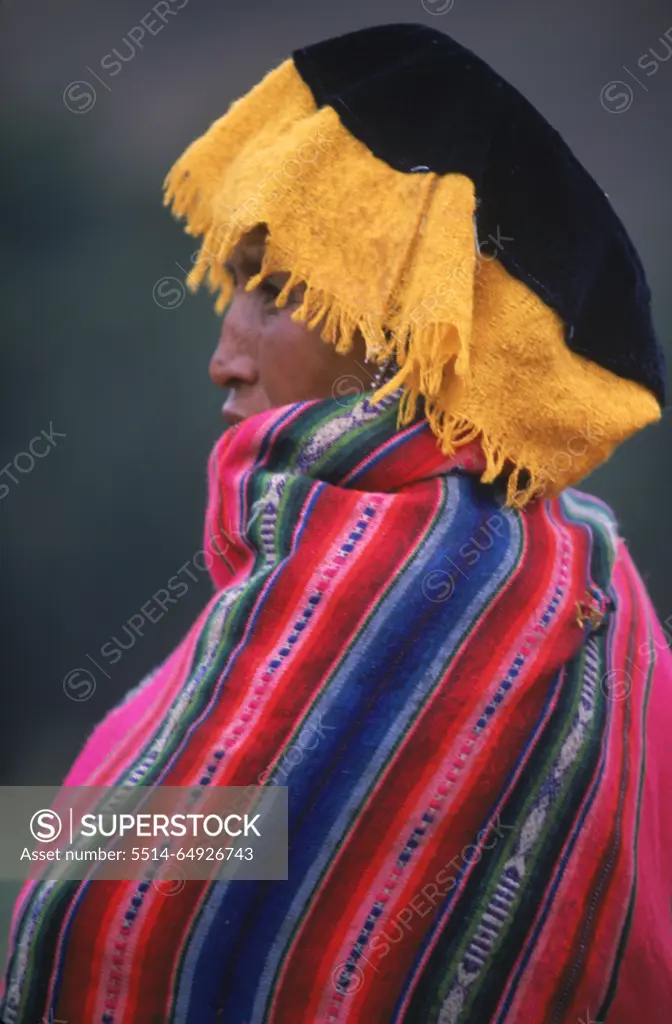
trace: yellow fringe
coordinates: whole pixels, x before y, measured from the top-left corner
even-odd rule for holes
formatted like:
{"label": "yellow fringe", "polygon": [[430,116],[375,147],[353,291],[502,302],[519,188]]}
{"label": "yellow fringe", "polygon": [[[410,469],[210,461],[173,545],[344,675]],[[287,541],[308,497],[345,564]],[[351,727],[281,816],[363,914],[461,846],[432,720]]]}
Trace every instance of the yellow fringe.
{"label": "yellow fringe", "polygon": [[[286,272],[290,276],[276,301],[282,307],[298,282],[306,285],[302,302],[291,318],[314,329],[342,355],[350,351],[357,331],[363,336],[370,359],[396,358],[400,371],[374,394],[376,401],[402,386],[397,426],[410,424],[422,394],[429,424],[444,455],[480,436],[487,465],[482,480],[489,483],[508,470],[507,504],[520,508],[539,495],[550,495],[583,478],[625,438],[662,415],[657,401],[646,389],[613,374],[567,349],[561,319],[495,258],[482,258],[476,247],[474,220],[476,202],[473,183],[463,175],[409,174],[394,171],[345,130],[332,107],[318,108],[290,59],[272,71],[184,152],[165,179],[165,201],[177,216],[186,218],[186,232],[203,238],[198,260],[186,280],[194,292],[204,280],[216,296],[215,311],[224,312],[234,289],[223,265],[243,236],[259,224],[267,225],[268,235],[260,273],[246,285],[252,289],[271,273]],[[498,244],[503,247],[516,225],[499,225]]]}

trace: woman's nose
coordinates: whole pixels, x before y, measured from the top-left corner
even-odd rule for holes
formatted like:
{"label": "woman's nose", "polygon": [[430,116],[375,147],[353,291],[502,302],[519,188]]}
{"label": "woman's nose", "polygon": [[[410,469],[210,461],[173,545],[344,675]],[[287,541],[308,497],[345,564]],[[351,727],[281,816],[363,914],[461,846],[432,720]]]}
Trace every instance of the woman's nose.
{"label": "woman's nose", "polygon": [[253,345],[244,325],[237,322],[236,316],[232,317],[233,308],[229,308],[223,322],[218,342],[209,364],[209,375],[214,384],[222,388],[229,389],[241,384],[254,385],[257,380],[257,368],[253,353]]}

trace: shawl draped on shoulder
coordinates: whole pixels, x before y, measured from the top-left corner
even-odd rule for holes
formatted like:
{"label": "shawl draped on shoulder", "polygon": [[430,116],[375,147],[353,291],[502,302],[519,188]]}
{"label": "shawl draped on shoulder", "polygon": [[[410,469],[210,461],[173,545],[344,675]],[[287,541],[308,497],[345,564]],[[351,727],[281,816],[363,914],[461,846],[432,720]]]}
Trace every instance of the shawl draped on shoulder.
{"label": "shawl draped on shoulder", "polygon": [[177,649],[97,725],[64,781],[69,785],[283,785],[289,796],[289,875],[287,881],[189,882],[171,896],[136,881],[27,882],[16,905],[0,1018],[7,1024],[45,1019],[78,1022],[286,1024],[527,1022],[665,1024],[672,1004],[672,817],[670,813],[672,660],[665,635],[608,506],[575,488],[519,509],[506,507],[496,484],[481,483],[484,456],[475,441],[446,458],[422,416],[398,431],[398,391],[373,406],[369,393],[290,405],[254,416],[224,434],[211,453],[205,537],[215,593]]}

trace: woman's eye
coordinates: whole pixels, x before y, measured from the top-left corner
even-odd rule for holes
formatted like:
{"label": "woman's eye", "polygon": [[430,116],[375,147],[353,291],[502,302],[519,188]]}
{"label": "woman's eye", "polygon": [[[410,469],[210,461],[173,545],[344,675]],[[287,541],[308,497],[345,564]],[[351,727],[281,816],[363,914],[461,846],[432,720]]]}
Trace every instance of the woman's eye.
{"label": "woman's eye", "polygon": [[280,293],[282,289],[278,286],[268,279],[264,279],[259,286],[260,290],[270,299],[274,301]]}

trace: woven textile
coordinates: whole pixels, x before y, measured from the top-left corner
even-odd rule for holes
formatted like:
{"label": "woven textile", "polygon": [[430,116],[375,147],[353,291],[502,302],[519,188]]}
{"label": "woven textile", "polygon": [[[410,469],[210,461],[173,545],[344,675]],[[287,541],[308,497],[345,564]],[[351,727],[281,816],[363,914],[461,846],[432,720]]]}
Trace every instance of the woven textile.
{"label": "woven textile", "polygon": [[379,1024],[402,1021],[413,1024],[664,1023],[672,1005],[672,817],[669,813],[672,719],[672,661],[662,629],[608,507],[574,488],[520,510],[502,507],[504,488],[478,481],[485,461],[475,442],[447,459],[423,418],[397,432],[398,391],[373,407],[367,395],[300,403],[262,413],[225,432],[210,456],[206,535],[215,594],[173,654],[108,714],[91,735],[65,780],[66,784],[287,785],[289,790],[289,880],[269,882],[189,882],[172,896],[138,880],[26,884],[17,902],[0,1012],[5,1024],[58,1020],[73,1024],[157,1024],[162,1021],[237,1024]]}

